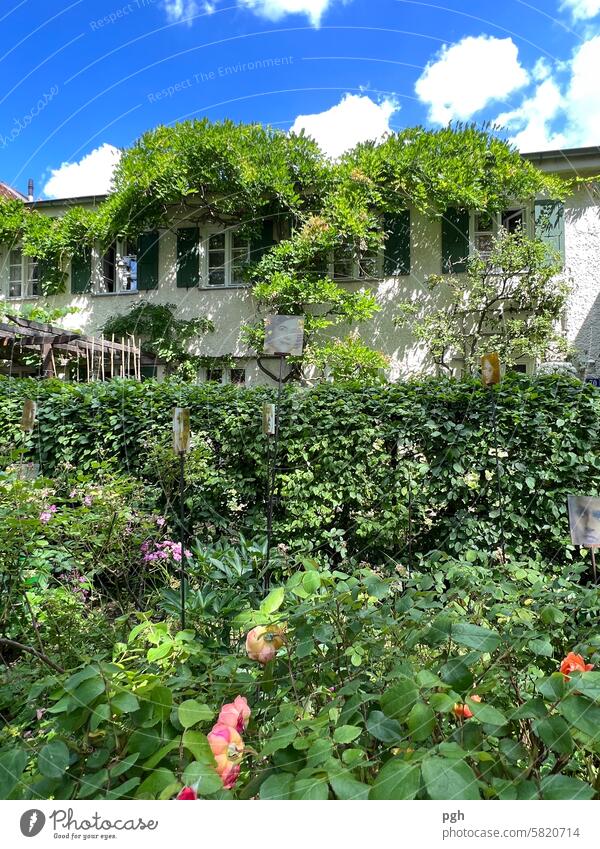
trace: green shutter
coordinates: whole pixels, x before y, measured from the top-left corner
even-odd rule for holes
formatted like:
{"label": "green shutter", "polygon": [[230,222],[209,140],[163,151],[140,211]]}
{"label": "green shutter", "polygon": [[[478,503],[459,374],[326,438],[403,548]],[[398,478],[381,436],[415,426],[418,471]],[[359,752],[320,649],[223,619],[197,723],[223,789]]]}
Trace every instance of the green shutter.
{"label": "green shutter", "polygon": [[405,210],[392,214],[387,214],[384,221],[387,234],[384,250],[384,272],[385,276],[409,275],[411,270],[411,258],[410,227],[411,219],[409,210]]}
{"label": "green shutter", "polygon": [[535,201],[534,213],[536,238],[545,243],[551,249],[550,254],[557,253],[561,258],[563,265],[565,260],[564,204],[560,201],[549,200]]}
{"label": "green shutter", "polygon": [[442,273],[447,274],[466,272],[467,267],[467,261],[469,254],[469,211],[464,209],[448,208],[442,218]]}
{"label": "green shutter", "polygon": [[158,266],[159,256],[159,236],[158,232],[152,232],[150,233],[144,233],[139,236],[137,246],[137,282],[138,290],[144,291],[158,288],[159,276]]}
{"label": "green shutter", "polygon": [[74,255],[71,260],[71,293],[78,294],[89,292],[91,287],[91,250],[88,248],[84,248]]}
{"label": "green shutter", "polygon": [[178,288],[189,288],[197,286],[200,280],[199,267],[199,232],[198,228],[190,228],[177,229],[177,271],[176,278]]}
{"label": "green shutter", "polygon": [[142,381],[149,379],[157,379],[157,365],[141,365],[140,368],[140,373]]}
{"label": "green shutter", "polygon": [[274,245],[273,228],[273,218],[266,218],[262,220],[259,233],[251,239],[250,246],[250,262],[259,262],[267,251]]}

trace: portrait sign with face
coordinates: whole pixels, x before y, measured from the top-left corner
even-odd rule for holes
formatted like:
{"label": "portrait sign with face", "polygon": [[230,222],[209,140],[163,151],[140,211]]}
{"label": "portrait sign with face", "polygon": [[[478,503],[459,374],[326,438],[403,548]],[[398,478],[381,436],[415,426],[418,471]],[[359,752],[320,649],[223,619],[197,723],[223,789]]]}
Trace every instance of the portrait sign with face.
{"label": "portrait sign with face", "polygon": [[303,351],[304,318],[300,316],[278,315],[266,316],[265,323],[265,332],[264,353],[274,355],[284,355],[301,356]]}
{"label": "portrait sign with face", "polygon": [[491,353],[483,356],[481,360],[481,371],[482,381],[485,386],[497,385],[500,381],[500,361],[497,353]]}
{"label": "portrait sign with face", "polygon": [[568,496],[568,506],[571,537],[573,545],[588,547],[600,546],[600,498],[587,496]]}

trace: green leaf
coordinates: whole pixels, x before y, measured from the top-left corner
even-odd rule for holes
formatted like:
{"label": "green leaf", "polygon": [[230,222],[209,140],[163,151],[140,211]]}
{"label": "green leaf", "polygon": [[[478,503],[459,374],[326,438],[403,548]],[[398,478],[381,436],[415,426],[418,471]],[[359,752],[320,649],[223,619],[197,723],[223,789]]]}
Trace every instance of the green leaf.
{"label": "green leaf", "polygon": [[157,646],[149,649],[147,653],[147,660],[152,663],[165,657],[173,650],[174,644],[172,640],[167,640]]}
{"label": "green leaf", "polygon": [[314,594],[320,587],[321,583],[320,574],[316,571],[309,571],[304,574],[302,580],[302,585],[305,591],[310,595]]}
{"label": "green leaf", "polygon": [[260,786],[260,800],[289,800],[291,797],[295,776],[288,773],[276,773],[268,777]]}
{"label": "green leaf", "polygon": [[456,701],[446,693],[433,693],[430,697],[429,701],[431,706],[436,712],[443,713],[448,713],[452,711]]}
{"label": "green leaf", "polygon": [[550,749],[559,754],[570,754],[573,749],[573,743],[568,725],[564,719],[558,716],[549,716],[534,723],[534,731],[540,738]]}
{"label": "green leaf", "polygon": [[[109,772],[112,780],[113,779],[128,771],[130,767],[134,765],[140,756],[139,753],[134,753],[129,755],[114,766],[109,767]],[[89,759],[87,764],[89,767]]]}
{"label": "green leaf", "polygon": [[506,717],[502,712],[491,705],[484,702],[479,702],[475,701],[471,698],[467,698],[466,703],[473,713],[475,718],[482,723],[491,725],[500,726],[505,725],[507,721]]}
{"label": "green leaf", "polygon": [[152,727],[147,729],[136,729],[130,736],[127,746],[128,752],[139,752],[142,758],[148,757],[159,748],[162,741],[158,731]]}
{"label": "green leaf", "polygon": [[540,639],[534,639],[528,642],[528,646],[533,653],[540,656],[551,658],[553,655],[553,648],[551,644],[548,640]]}
{"label": "green leaf", "polygon": [[215,767],[201,762],[195,761],[187,766],[183,774],[183,780],[185,785],[195,787],[198,794],[203,796],[207,795],[211,795],[222,789],[223,784],[221,778],[217,773]]}
{"label": "green leaf", "polygon": [[574,727],[587,735],[594,741],[600,740],[600,708],[588,699],[581,696],[568,696],[557,706],[563,717]]}
{"label": "green leaf", "polygon": [[266,615],[270,615],[277,611],[284,601],[285,591],[284,587],[279,587],[272,590],[269,594],[263,601],[260,606],[260,612]]}
{"label": "green leaf", "polygon": [[161,767],[152,771],[139,787],[135,795],[137,799],[146,799],[157,798],[165,788],[173,785],[176,781],[174,773],[163,767]]}
{"label": "green leaf", "polygon": [[492,653],[498,646],[501,640],[500,636],[497,632],[469,623],[453,623],[451,630],[451,639],[455,642],[459,644],[483,653]]}
{"label": "green leaf", "polygon": [[379,711],[372,711],[369,715],[367,721],[367,729],[370,734],[377,739],[385,743],[390,743],[399,742],[403,737],[403,733],[400,724],[396,720],[386,717],[385,714]]}
{"label": "green leaf", "polygon": [[417,702],[411,710],[407,719],[408,728],[413,740],[418,742],[423,741],[430,737],[436,723],[434,711],[428,705],[423,702]]}
{"label": "green leaf", "polygon": [[351,777],[337,774],[329,776],[329,782],[338,800],[366,800],[369,798],[370,786]]}
{"label": "green leaf", "polygon": [[289,725],[274,729],[274,730],[265,743],[261,752],[261,757],[270,755],[279,749],[287,747],[296,737],[298,732],[295,726]]}
{"label": "green leaf", "polygon": [[587,783],[578,779],[562,775],[551,775],[543,778],[541,782],[541,788],[542,798],[546,800],[565,800],[569,799],[578,800],[591,800],[595,794],[595,790]]}
{"label": "green leaf", "polygon": [[329,795],[328,781],[321,777],[310,777],[306,778],[297,778],[294,784],[292,792],[292,798],[296,800],[327,800]]}
{"label": "green leaf", "polygon": [[101,694],[105,691],[105,683],[103,678],[98,675],[95,677],[89,678],[81,683],[74,691],[72,695],[74,703],[77,707],[84,706],[88,706]]}
{"label": "green leaf", "polygon": [[41,749],[38,759],[38,768],[40,773],[46,777],[51,778],[61,778],[68,768],[70,759],[70,753],[68,748],[65,743],[59,740],[53,740]]}
{"label": "green leaf", "polygon": [[419,765],[397,759],[392,759],[386,763],[379,773],[372,786],[369,797],[374,800],[413,800],[420,789],[420,770]]}
{"label": "green leaf", "polygon": [[478,800],[480,797],[477,780],[472,770],[464,761],[454,760],[438,757],[429,757],[422,762],[422,774],[429,798],[433,800]]}
{"label": "green leaf", "polygon": [[587,671],[580,673],[571,673],[570,680],[567,685],[568,691],[579,693],[595,701],[600,701],[600,672]]}
{"label": "green leaf", "polygon": [[179,705],[178,712],[178,717],[181,724],[184,729],[188,729],[201,722],[212,720],[214,714],[213,710],[206,705],[192,699],[185,701]]}
{"label": "green leaf", "polygon": [[130,797],[130,792],[138,786],[141,781],[141,777],[134,777],[129,779],[122,784],[106,792],[105,798],[108,800],[120,799],[125,796]]}
{"label": "green leaf", "polygon": [[183,735],[182,740],[183,745],[194,757],[196,760],[214,767],[215,760],[206,735],[200,731],[194,730],[186,730]]}
{"label": "green leaf", "polygon": [[362,730],[359,726],[343,725],[336,728],[333,735],[334,742],[341,744],[347,744],[355,740],[360,736]]}
{"label": "green leaf", "polygon": [[389,717],[393,719],[400,719],[406,716],[416,703],[419,697],[419,691],[415,682],[407,678],[401,680],[391,688],[387,690],[380,700],[381,706],[384,713]]}
{"label": "green leaf", "polygon": [[0,799],[7,800],[18,783],[27,764],[28,760],[28,755],[23,749],[17,748],[0,751]]}
{"label": "green leaf", "polygon": [[111,699],[111,704],[112,708],[120,713],[132,713],[139,709],[139,703],[136,697],[131,693],[123,690]]}
{"label": "green leaf", "polygon": [[452,658],[440,669],[440,676],[443,681],[459,693],[464,693],[471,690],[473,683],[473,676],[468,668],[460,658]]}

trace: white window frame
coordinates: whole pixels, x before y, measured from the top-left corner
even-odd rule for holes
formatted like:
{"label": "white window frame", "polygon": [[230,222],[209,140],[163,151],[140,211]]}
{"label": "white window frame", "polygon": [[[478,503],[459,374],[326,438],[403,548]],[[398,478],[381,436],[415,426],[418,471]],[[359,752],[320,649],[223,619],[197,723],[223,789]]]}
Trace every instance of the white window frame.
{"label": "white window frame", "polygon": [[[7,259],[7,268],[8,276],[6,294],[7,300],[16,301],[20,300],[35,299],[40,297],[39,265],[37,258],[28,256],[23,253],[22,247],[16,246],[8,250]],[[20,290],[19,294],[11,294],[10,292],[13,282],[11,279],[11,270],[16,267],[20,267],[21,273],[18,283]],[[20,263],[13,262],[13,254],[20,253]],[[35,277],[30,275],[30,269],[36,269],[37,273]],[[37,281],[37,293],[33,291],[34,285]]]}
{"label": "white window frame", "polygon": [[[203,232],[201,239],[202,243],[201,261],[201,288],[209,289],[242,288],[248,286],[246,281],[233,281],[233,257],[234,241],[237,230],[236,228],[229,228],[225,230],[218,228],[211,228]],[[224,235],[225,239],[224,250],[225,257],[224,266],[224,283],[210,284],[210,256],[211,252],[210,245],[210,239],[217,235]],[[250,255],[251,247],[250,240],[246,238],[246,263],[250,262]]]}
{"label": "white window frame", "polygon": [[335,276],[335,251],[330,252],[328,265],[329,269],[329,276],[334,280],[342,282],[349,282],[381,279],[383,275],[383,251],[379,248],[374,256],[375,264],[375,274],[371,275],[363,272],[359,262],[355,257],[352,261],[351,276]]}
{"label": "white window frame", "polygon": [[[99,266],[95,284],[93,287],[93,294],[104,296],[138,294],[137,281],[137,255],[130,254],[126,253],[128,245],[128,239],[116,239],[106,251],[98,250]],[[104,282],[104,256],[113,244],[115,248],[115,287],[114,291],[107,291]],[[136,262],[134,286],[131,286],[129,275],[130,268],[133,262]]]}
{"label": "white window frame", "polygon": [[231,374],[232,370],[240,370],[244,372],[244,379],[243,383],[236,383],[236,385],[245,386],[247,382],[247,370],[246,365],[240,365],[242,364],[229,367],[220,366],[216,366],[213,368],[203,368],[201,380],[204,382],[208,382],[208,375],[210,371],[221,371],[221,380],[217,381],[222,385],[230,384],[234,382],[231,379]]}
{"label": "white window frame", "polygon": [[489,216],[492,220],[492,231],[481,231],[476,228],[478,217],[480,213],[472,211],[470,215],[470,231],[469,235],[470,249],[470,255],[474,256],[478,254],[484,258],[487,256],[487,252],[478,250],[478,235],[490,235],[495,238],[500,230],[502,222],[502,218],[505,213],[521,211],[523,214],[523,221],[524,225],[523,230],[524,234],[528,236],[532,236],[533,221],[533,217],[529,208],[520,204],[516,203],[507,205],[505,209],[499,213],[494,213]]}

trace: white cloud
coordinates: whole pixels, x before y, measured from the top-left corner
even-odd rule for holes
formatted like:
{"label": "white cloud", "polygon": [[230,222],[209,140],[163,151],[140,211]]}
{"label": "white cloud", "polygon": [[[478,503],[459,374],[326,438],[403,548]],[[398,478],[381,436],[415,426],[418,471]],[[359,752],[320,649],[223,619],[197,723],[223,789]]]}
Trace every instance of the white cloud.
{"label": "white cloud", "polygon": [[164,8],[169,22],[174,23],[184,21],[191,25],[193,16],[197,14],[198,10],[197,3],[193,0],[163,0]]}
{"label": "white cloud", "polygon": [[583,43],[575,52],[571,65],[571,77],[565,100],[565,106],[567,114],[567,132],[571,145],[600,145],[600,87],[598,83],[600,76],[600,36],[596,36]]}
{"label": "white cloud", "polygon": [[326,154],[332,157],[338,157],[346,150],[363,141],[380,139],[391,130],[390,119],[400,108],[396,102],[388,98],[378,104],[367,96],[350,94],[346,94],[339,103],[324,112],[306,115],[298,115],[290,131],[298,133],[303,130],[308,135],[315,139]]}
{"label": "white cloud", "polygon": [[289,14],[305,14],[314,26],[318,26],[323,15],[334,0],[239,0],[239,4],[268,19],[276,21]]}
{"label": "white cloud", "polygon": [[121,157],[121,151],[108,143],[104,144],[85,156],[78,162],[63,162],[59,168],[51,170],[51,175],[44,187],[43,191],[45,196],[51,198],[63,198],[92,195],[104,194],[110,189],[114,170]]}
{"label": "white cloud", "polygon": [[537,88],[533,96],[524,100],[520,107],[512,111],[499,115],[495,122],[511,131],[517,131],[515,135],[510,139],[521,151],[526,152],[548,149],[556,149],[564,146],[566,139],[562,133],[554,134],[551,130],[551,123],[560,113],[564,105],[561,91],[553,79],[546,79]]}
{"label": "white cloud", "polygon": [[574,21],[591,19],[600,13],[600,0],[563,0],[561,8],[570,10]]}
{"label": "white cloud", "polygon": [[428,64],[416,84],[415,89],[420,100],[429,106],[429,119],[434,123],[444,125],[453,120],[467,120],[493,101],[506,99],[512,93],[528,83],[528,72],[520,65],[517,47],[511,38],[500,39],[490,36],[482,35],[477,37],[468,36],[450,47],[444,46],[436,58]]}

